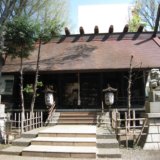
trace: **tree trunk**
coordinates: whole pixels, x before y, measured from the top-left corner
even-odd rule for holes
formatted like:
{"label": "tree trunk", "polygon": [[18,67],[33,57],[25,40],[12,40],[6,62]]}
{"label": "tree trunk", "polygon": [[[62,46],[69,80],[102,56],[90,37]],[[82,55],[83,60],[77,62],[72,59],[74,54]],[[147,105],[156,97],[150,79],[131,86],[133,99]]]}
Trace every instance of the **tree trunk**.
{"label": "tree trunk", "polygon": [[0,55],[2,55],[4,46],[4,34],[3,36],[4,32],[4,27],[2,26],[0,26]]}
{"label": "tree trunk", "polygon": [[21,56],[20,71],[20,90],[21,104],[22,113],[21,116],[21,132],[24,132],[23,123],[25,119],[25,110],[24,103],[23,88],[23,58],[21,54]]}
{"label": "tree trunk", "polygon": [[[128,82],[128,90],[127,88],[128,94],[128,112],[127,117],[129,120],[131,117],[130,113],[131,111],[131,92],[132,78],[132,68],[133,70],[132,64],[133,56],[131,56],[130,63],[129,75]],[[128,122],[128,130],[130,130],[130,120]]]}
{"label": "tree trunk", "polygon": [[33,114],[35,102],[36,96],[37,86],[38,80],[39,66],[40,57],[41,47],[41,40],[40,38],[39,44],[38,53],[37,60],[36,69],[35,80],[33,90],[33,94],[31,104],[31,117],[33,117]]}

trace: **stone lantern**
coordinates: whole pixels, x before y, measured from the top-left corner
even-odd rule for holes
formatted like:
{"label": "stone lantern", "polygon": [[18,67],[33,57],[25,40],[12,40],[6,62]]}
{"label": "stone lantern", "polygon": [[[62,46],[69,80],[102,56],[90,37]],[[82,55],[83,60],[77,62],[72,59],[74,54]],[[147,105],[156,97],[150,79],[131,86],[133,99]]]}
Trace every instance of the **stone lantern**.
{"label": "stone lantern", "polygon": [[54,95],[55,91],[53,90],[54,89],[47,86],[45,89],[45,103],[47,107],[50,107],[54,105]]}
{"label": "stone lantern", "polygon": [[104,101],[107,106],[109,106],[109,108],[114,104],[115,96],[116,91],[117,93],[117,89],[113,88],[108,84],[107,88],[102,90],[104,93]]}

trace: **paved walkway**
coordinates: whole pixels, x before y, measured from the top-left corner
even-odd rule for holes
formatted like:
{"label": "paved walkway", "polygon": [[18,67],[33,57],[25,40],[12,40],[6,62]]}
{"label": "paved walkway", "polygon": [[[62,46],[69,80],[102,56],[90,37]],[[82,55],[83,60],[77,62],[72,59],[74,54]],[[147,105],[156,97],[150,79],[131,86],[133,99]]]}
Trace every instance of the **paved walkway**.
{"label": "paved walkway", "polygon": [[[90,159],[76,158],[50,158],[36,157],[28,157],[22,156],[24,157],[20,156],[14,156],[0,155],[0,160],[54,160],[52,159],[57,160],[94,160],[96,159],[91,159],[89,158]],[[110,158],[105,159],[108,160],[113,160],[113,158],[110,159]],[[102,159],[98,159],[101,160],[105,160],[104,158]],[[115,158],[114,160],[116,160]],[[118,158],[117,160],[119,160]]]}
{"label": "paved walkway", "polygon": [[[88,159],[83,159],[79,158],[77,159],[67,158],[69,159],[63,158],[50,158],[36,157],[28,157],[22,156],[24,157],[20,156],[12,156],[4,155],[0,155],[0,160],[54,160],[52,159],[57,160],[88,160]],[[90,159],[89,160],[93,160],[94,159]]]}
{"label": "paved walkway", "polygon": [[[130,150],[124,149],[120,149],[120,151],[122,154],[122,160],[159,160],[160,158],[160,151],[147,151],[139,149],[128,149]],[[36,157],[15,156],[11,155],[0,155],[0,160],[53,160],[53,158]],[[82,159],[84,158],[80,159],[74,158],[75,159],[71,158],[54,158],[54,160],[94,160],[92,159]],[[73,125],[70,129],[70,131],[71,133],[73,128],[74,128],[75,131],[75,126],[73,127]],[[93,132],[95,132],[95,126],[92,127],[94,128],[91,127]],[[42,130],[44,133],[44,128],[42,129],[43,128],[39,129]],[[45,130],[47,130],[50,128],[45,128]],[[86,130],[88,129],[86,128],[82,128]],[[110,159],[105,159],[108,160],[112,160]],[[78,129],[77,132],[79,132]]]}
{"label": "paved walkway", "polygon": [[[160,158],[160,151],[152,151],[136,150],[132,149],[126,150],[128,149],[123,149],[121,150],[122,156],[122,160],[159,160]],[[53,158],[49,158],[33,157],[28,157],[14,156],[4,155],[0,155],[0,160],[53,160]],[[80,159],[82,158],[77,159],[67,158],[69,159],[63,158],[54,158],[54,160],[96,160],[94,159]],[[112,160],[110,159],[105,159],[108,160]]]}

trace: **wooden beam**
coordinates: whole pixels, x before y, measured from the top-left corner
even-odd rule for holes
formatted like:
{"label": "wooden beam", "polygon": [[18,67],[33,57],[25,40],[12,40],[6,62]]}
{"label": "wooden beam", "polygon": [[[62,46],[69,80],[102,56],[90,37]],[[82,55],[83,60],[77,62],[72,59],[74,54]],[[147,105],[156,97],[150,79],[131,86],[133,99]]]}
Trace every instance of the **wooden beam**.
{"label": "wooden beam", "polygon": [[157,15],[154,29],[153,36],[153,37],[157,37],[156,36],[158,30],[160,19],[160,4],[159,4],[157,12]]}
{"label": "wooden beam", "polygon": [[160,39],[157,37],[153,37],[154,42],[160,47]]}
{"label": "wooden beam", "polygon": [[129,24],[126,24],[123,30],[123,33],[127,33],[129,28],[128,25]]}
{"label": "wooden beam", "polygon": [[98,26],[95,26],[94,30],[94,34],[98,34],[99,33],[99,29]]}
{"label": "wooden beam", "polygon": [[109,29],[109,33],[113,33],[114,29],[113,25],[110,25]]}
{"label": "wooden beam", "polygon": [[68,28],[66,26],[65,28],[65,32],[66,36],[69,36],[70,34],[70,32]]}
{"label": "wooden beam", "polygon": [[84,30],[82,26],[79,28],[80,35],[84,35]]}
{"label": "wooden beam", "polygon": [[143,31],[144,26],[142,25],[140,25],[137,31],[138,33],[142,33]]}

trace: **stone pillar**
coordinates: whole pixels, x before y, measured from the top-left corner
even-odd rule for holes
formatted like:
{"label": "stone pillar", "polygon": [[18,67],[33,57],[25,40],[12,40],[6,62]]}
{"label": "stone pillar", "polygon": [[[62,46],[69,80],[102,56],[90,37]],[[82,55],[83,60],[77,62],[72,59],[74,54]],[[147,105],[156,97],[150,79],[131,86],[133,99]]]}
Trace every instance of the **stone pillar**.
{"label": "stone pillar", "polygon": [[149,101],[147,101],[145,105],[146,109],[146,117],[148,120],[148,128],[146,140],[143,149],[146,150],[160,150],[160,103],[159,99],[160,91],[151,91],[149,95]]}
{"label": "stone pillar", "polygon": [[159,69],[152,69],[150,73],[149,74],[147,82],[146,89],[148,98],[148,102],[147,100],[145,105],[146,109],[146,113],[148,121],[148,128],[146,140],[144,145],[143,149],[148,150],[159,150],[160,148],[160,73]]}
{"label": "stone pillar", "polygon": [[0,104],[0,143],[2,143],[4,141],[5,137],[5,124],[6,118],[5,109],[5,105],[4,104]]}
{"label": "stone pillar", "polygon": [[143,149],[146,150],[160,150],[160,113],[147,113],[146,116],[147,114],[148,122],[148,131],[145,144],[144,145]]}

